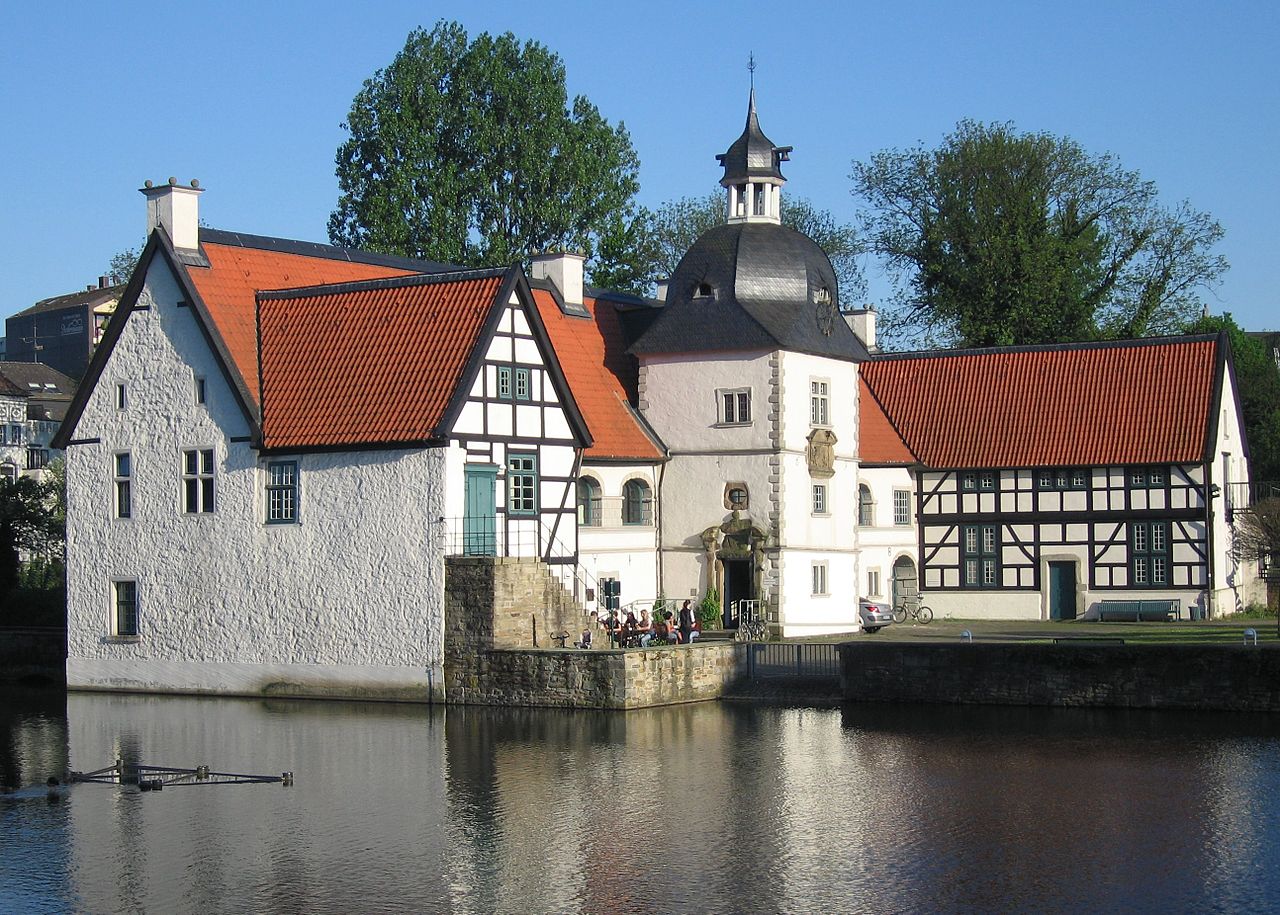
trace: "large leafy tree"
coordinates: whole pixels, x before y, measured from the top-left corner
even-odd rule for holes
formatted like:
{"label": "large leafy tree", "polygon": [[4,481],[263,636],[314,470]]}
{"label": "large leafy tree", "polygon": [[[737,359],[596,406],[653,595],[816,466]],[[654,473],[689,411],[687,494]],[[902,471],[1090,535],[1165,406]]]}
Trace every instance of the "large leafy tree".
{"label": "large leafy tree", "polygon": [[22,476],[12,480],[0,478],[0,598],[18,584],[20,570],[20,556],[25,553],[45,565],[55,561],[61,561],[65,527],[65,484],[60,464],[45,482]]}
{"label": "large leafy tree", "polygon": [[1228,266],[1212,249],[1223,234],[1218,222],[1184,202],[1171,209],[1160,204],[1155,184],[1122,167],[1113,155],[1091,155],[1073,140],[1046,133],[1019,133],[1012,124],[985,124],[966,119],[936,147],[886,150],[853,167],[854,192],[865,204],[863,218],[872,250],[884,258],[898,285],[888,327],[901,338],[971,346],[1052,343],[1175,332],[1198,310],[1197,290],[1213,285]]}
{"label": "large leafy tree", "polygon": [[432,31],[414,30],[391,64],[366,81],[354,100],[343,128],[351,134],[335,155],[341,195],[329,221],[329,238],[337,244],[470,266],[508,264],[547,249],[584,250],[594,270],[617,267],[600,259],[604,248],[611,258],[625,258],[625,246],[602,247],[601,238],[617,238],[637,216],[632,199],[638,189],[638,160],[623,124],[611,126],[585,97],[567,98],[564,65],[558,56],[537,42],[520,43],[513,34],[481,34],[472,41],[458,23],[441,21]]}
{"label": "large leafy tree", "polygon": [[[859,261],[863,249],[855,225],[839,222],[830,211],[819,209],[808,200],[783,194],[780,214],[782,223],[812,238],[829,257],[839,284],[841,304],[849,305],[865,291],[865,283]],[[652,277],[670,276],[683,256],[700,235],[725,221],[726,205],[723,191],[714,191],[705,196],[681,198],[664,204],[651,215]]]}

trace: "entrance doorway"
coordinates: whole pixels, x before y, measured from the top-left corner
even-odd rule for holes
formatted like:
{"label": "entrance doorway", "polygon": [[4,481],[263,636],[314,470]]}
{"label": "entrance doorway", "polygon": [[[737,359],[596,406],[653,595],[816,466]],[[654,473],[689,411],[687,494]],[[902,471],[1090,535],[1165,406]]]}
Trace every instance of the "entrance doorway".
{"label": "entrance doorway", "polygon": [[916,567],[914,560],[907,556],[898,558],[894,563],[893,568],[892,606],[895,608],[903,604],[915,604],[918,592],[918,585]]}
{"label": "entrance doorway", "polygon": [[733,610],[733,602],[752,598],[752,561],[748,559],[733,560],[727,559],[722,561],[724,572],[724,593],[722,597],[722,604],[725,628],[736,629],[740,623],[739,614]]}
{"label": "entrance doorway", "polygon": [[1076,567],[1074,562],[1048,562],[1049,609],[1051,620],[1074,620],[1076,616]]}
{"label": "entrance doorway", "polygon": [[496,552],[496,505],[495,494],[497,467],[493,465],[467,465],[464,470],[464,492],[463,553],[469,556],[493,556]]}

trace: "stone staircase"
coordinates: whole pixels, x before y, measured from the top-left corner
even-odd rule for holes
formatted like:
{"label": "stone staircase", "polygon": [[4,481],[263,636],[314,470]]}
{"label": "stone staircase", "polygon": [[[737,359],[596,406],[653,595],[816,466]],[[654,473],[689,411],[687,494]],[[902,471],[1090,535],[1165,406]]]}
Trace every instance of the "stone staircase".
{"label": "stone staircase", "polygon": [[451,640],[457,648],[467,644],[472,650],[542,648],[559,647],[559,641],[552,636],[567,634],[565,644],[570,647],[590,624],[588,613],[564,586],[553,568],[534,558],[449,557],[446,562],[446,651]]}

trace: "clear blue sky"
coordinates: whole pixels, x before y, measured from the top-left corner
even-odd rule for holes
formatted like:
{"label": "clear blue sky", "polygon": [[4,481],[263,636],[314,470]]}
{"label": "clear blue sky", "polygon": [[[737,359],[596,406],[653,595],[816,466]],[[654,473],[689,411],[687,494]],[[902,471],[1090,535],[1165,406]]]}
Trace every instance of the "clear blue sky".
{"label": "clear blue sky", "polygon": [[[586,94],[610,121],[626,123],[641,160],[642,203],[707,192],[719,177],[715,159],[741,131],[747,92],[746,55],[754,51],[761,125],[776,143],[795,146],[787,189],[852,220],[850,163],[880,149],[936,142],[961,118],[1014,121],[1021,129],[1068,134],[1094,153],[1108,151],[1158,185],[1167,204],[1186,198],[1221,221],[1227,233],[1221,249],[1233,266],[1210,301],[1213,312],[1230,311],[1248,329],[1280,328],[1277,289],[1280,284],[1280,5],[1270,2],[1229,3],[977,2],[872,3],[686,2],[388,3],[269,3],[228,0],[215,4],[125,3],[14,3],[6,10],[0,81],[5,141],[0,146],[0,317],[93,282],[115,252],[142,242],[145,225],[142,180],[201,179],[203,219],[219,228],[323,242],[337,191],[333,160],[345,114],[362,81],[391,60],[412,28],[452,17],[473,33],[506,31],[545,43],[565,60],[571,93]],[[869,262],[872,299],[887,288]]]}

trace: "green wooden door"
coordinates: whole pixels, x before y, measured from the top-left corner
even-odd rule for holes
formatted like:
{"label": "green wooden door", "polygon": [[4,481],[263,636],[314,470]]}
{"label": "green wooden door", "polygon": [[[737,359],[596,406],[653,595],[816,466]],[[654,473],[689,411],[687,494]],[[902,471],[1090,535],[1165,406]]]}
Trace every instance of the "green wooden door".
{"label": "green wooden door", "polygon": [[496,505],[495,498],[497,467],[493,465],[467,465],[465,469],[464,549],[464,555],[491,556],[496,554]]}
{"label": "green wooden door", "polygon": [[1052,562],[1048,563],[1050,615],[1051,620],[1072,620],[1076,618],[1076,591],[1075,564],[1071,562]]}

